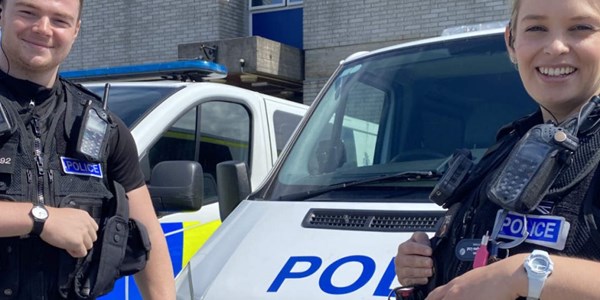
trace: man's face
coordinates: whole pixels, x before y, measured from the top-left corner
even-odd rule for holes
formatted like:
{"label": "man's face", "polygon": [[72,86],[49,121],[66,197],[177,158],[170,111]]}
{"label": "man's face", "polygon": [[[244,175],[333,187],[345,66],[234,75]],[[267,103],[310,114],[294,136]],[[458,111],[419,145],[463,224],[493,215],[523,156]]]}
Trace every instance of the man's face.
{"label": "man's face", "polygon": [[80,0],[3,0],[0,22],[2,29],[2,46],[7,58],[0,56],[0,65],[4,71],[10,71],[10,75],[20,78],[25,78],[34,75],[57,73],[59,64],[67,57],[76,38],[80,27],[79,12]]}

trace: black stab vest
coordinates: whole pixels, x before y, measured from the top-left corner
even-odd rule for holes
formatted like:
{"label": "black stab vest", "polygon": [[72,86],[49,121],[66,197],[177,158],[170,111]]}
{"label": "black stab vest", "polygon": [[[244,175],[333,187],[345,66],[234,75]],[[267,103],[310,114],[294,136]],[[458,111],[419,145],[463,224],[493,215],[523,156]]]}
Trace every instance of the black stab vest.
{"label": "black stab vest", "polygon": [[[574,162],[563,171],[544,199],[554,202],[554,206],[549,215],[564,217],[571,225],[564,250],[560,251],[538,245],[530,244],[525,242],[514,248],[510,249],[510,254],[525,253],[538,249],[543,249],[552,254],[583,258],[593,260],[600,260],[600,232],[596,223],[599,216],[595,216],[592,210],[598,211],[600,204],[600,188],[595,188],[600,182],[600,170],[597,165],[600,158],[600,131],[597,127],[595,131],[580,139],[580,146],[573,156]],[[487,232],[492,233],[497,212],[501,208],[486,197],[486,190],[494,172],[490,172],[477,179],[477,187],[470,192],[462,195],[461,205],[453,219],[453,223],[447,237],[439,240],[434,251],[434,258],[436,269],[434,283],[430,283],[429,287],[444,285],[452,279],[472,269],[472,262],[459,260],[455,254],[455,249],[458,242],[463,239],[480,239]],[[509,151],[495,151],[505,156],[521,137],[524,132],[532,126],[531,117],[513,123],[513,126],[527,128],[519,128],[520,134],[515,134],[515,127],[511,128],[512,134],[495,146]],[[492,153],[489,157],[482,159],[481,164],[485,164],[494,161],[498,165],[498,159]],[[511,131],[509,127],[503,131]],[[503,161],[506,157],[499,160]]]}
{"label": "black stab vest", "polygon": [[[103,160],[95,163],[99,164],[103,174],[102,178],[89,176],[66,174],[62,165],[61,157],[75,158],[83,161],[74,151],[85,106],[88,101],[101,108],[101,103],[97,97],[84,89],[63,81],[64,95],[51,117],[48,130],[40,138],[43,146],[40,159],[36,161],[35,152],[36,144],[33,130],[29,130],[17,113],[20,105],[8,99],[9,95],[0,89],[0,101],[8,113],[10,119],[16,124],[14,132],[0,137],[0,199],[11,201],[36,203],[42,195],[46,206],[79,208],[88,212],[100,226],[108,216],[107,205],[114,196],[107,179],[107,149],[104,149]],[[34,235],[21,237],[0,238],[0,299],[70,299],[69,288],[70,282],[60,282],[72,280],[71,274],[79,260],[72,257],[64,250],[53,247]],[[110,125],[107,134],[114,128],[114,124]]]}

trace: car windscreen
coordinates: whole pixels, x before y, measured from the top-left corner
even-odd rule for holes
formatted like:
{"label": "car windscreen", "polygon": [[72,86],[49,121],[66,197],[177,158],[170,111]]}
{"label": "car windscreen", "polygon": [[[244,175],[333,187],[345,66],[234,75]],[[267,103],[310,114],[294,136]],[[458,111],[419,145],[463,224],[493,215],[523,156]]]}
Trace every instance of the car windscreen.
{"label": "car windscreen", "polygon": [[[278,172],[276,180],[262,196],[267,198],[278,199],[290,194],[305,193],[328,186],[407,172],[442,171],[448,159],[456,149],[469,149],[476,160],[495,142],[495,134],[501,126],[535,111],[538,107],[525,92],[516,69],[509,61],[502,33],[491,35],[449,40],[396,49],[365,57],[347,64],[339,70],[320,99],[315,103],[316,107]],[[432,188],[436,182],[436,176],[417,176],[413,179],[403,175],[397,182],[377,182],[377,199],[383,199],[382,190],[387,189],[401,195],[408,188]],[[364,186],[353,186],[351,198],[357,196],[355,189],[369,189]]]}
{"label": "car windscreen", "polygon": [[[148,85],[140,86],[112,85],[109,90],[108,105],[109,110],[116,114],[130,129],[134,127],[141,118],[145,115],[153,108],[181,88],[180,87],[164,86],[154,86]],[[101,97],[103,97],[104,91],[104,86],[98,85],[84,85],[85,87]]]}

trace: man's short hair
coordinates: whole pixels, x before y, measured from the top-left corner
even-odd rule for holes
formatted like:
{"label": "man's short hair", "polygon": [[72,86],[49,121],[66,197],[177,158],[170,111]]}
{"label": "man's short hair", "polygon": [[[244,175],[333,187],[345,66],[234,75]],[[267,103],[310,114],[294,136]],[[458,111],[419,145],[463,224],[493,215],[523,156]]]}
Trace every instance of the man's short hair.
{"label": "man's short hair", "polygon": [[[79,18],[81,18],[82,11],[83,7],[83,4],[84,0],[79,0],[80,4],[79,13]],[[3,5],[4,1],[5,0],[0,0],[0,5]],[[2,9],[0,6],[0,11],[1,13]]]}

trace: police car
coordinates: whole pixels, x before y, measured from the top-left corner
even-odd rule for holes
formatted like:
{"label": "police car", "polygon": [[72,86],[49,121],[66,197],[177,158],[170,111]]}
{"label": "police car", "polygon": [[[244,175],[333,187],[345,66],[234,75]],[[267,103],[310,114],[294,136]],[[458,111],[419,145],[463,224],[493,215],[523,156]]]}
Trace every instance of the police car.
{"label": "police car", "polygon": [[[64,72],[62,76],[78,82],[83,82],[86,87],[100,96],[107,94],[108,108],[119,116],[131,130],[138,149],[139,158],[162,226],[165,233],[174,270],[176,275],[220,224],[225,215],[221,213],[218,200],[220,184],[217,180],[216,166],[221,162],[234,160],[243,164],[248,172],[248,182],[246,188],[239,191],[244,197],[264,179],[307,109],[305,105],[224,84],[204,82],[158,81],[138,81],[164,76],[180,78],[194,76],[217,78],[226,74],[226,70],[215,64],[194,60]],[[118,281],[113,291],[101,299],[142,299],[131,276]],[[195,162],[200,164],[202,172],[193,167]],[[105,83],[111,81],[107,91]],[[175,167],[168,167],[175,160]],[[225,191],[231,190],[225,186]]]}
{"label": "police car", "polygon": [[[510,62],[503,39],[504,28],[448,35],[355,54],[344,60],[320,93],[264,183],[237,207],[188,263],[177,278],[177,298],[185,299],[386,299],[396,283],[393,260],[398,245],[418,230],[433,233],[436,223],[445,211],[429,200],[428,196],[448,165],[448,160],[457,148],[469,149],[476,161],[493,144],[496,131],[504,124],[534,111],[537,107],[524,90],[515,67]],[[228,180],[229,185],[244,184],[245,178],[232,175]]]}

